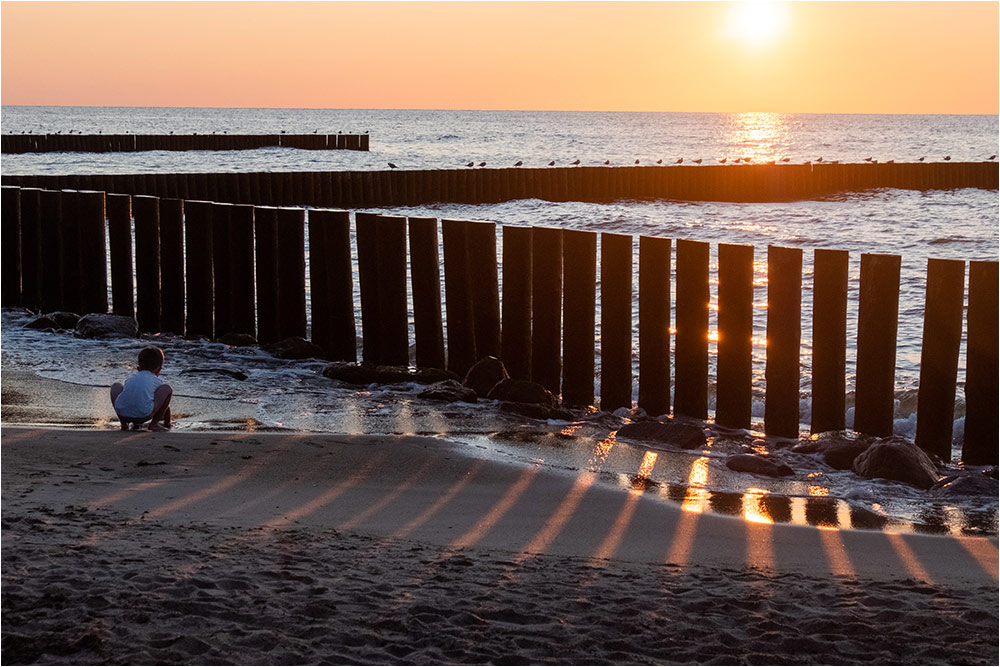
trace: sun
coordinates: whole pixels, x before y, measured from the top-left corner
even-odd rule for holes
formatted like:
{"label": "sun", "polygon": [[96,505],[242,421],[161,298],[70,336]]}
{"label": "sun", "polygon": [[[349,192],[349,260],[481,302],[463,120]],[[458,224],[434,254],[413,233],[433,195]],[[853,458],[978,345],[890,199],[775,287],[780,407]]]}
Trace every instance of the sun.
{"label": "sun", "polygon": [[785,27],[785,10],[784,3],[770,1],[748,0],[743,2],[734,3],[729,13],[728,31],[731,36],[736,38],[751,46],[759,47],[772,43]]}

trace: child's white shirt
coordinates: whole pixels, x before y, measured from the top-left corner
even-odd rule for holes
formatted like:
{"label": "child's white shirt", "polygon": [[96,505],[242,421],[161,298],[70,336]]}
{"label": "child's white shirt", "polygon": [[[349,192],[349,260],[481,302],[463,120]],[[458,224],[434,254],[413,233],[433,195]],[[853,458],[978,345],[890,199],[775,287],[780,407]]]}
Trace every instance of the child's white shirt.
{"label": "child's white shirt", "polygon": [[147,370],[142,370],[126,380],[123,390],[116,400],[114,405],[117,415],[136,418],[148,417],[152,414],[154,406],[154,392],[163,382],[157,375]]}

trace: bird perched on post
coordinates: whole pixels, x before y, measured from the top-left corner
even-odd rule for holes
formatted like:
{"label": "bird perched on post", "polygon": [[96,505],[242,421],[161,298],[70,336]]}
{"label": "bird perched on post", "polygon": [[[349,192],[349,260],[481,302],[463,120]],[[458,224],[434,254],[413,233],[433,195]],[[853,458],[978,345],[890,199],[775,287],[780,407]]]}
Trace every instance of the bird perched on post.
{"label": "bird perched on post", "polygon": [[636,159],[634,164],[637,165],[641,164],[640,163],[640,160],[638,159]]}
{"label": "bird perched on post", "polygon": [[944,161],[949,161],[951,160],[951,156],[950,155],[948,156],[943,157]]}
{"label": "bird perched on post", "polygon": [[728,158],[726,157],[724,157],[718,160],[720,164],[726,164]]}
{"label": "bird perched on post", "polygon": [[610,160],[605,160],[604,165],[606,166],[610,165]]}
{"label": "bird perched on post", "polygon": [[555,166],[555,161],[553,160],[548,163],[548,166],[553,167],[551,166]]}
{"label": "bird perched on post", "polygon": [[823,162],[823,158],[821,157],[819,158],[817,158],[816,161],[817,163],[821,163]]}
{"label": "bird perched on post", "polygon": [[786,157],[788,156],[781,158],[780,162],[786,163],[790,161],[790,157]]}
{"label": "bird perched on post", "polygon": [[873,157],[868,157],[864,159],[865,162],[869,162],[870,164],[873,160]]}
{"label": "bird perched on post", "polygon": [[571,163],[570,162],[571,166],[577,166],[580,164],[580,160],[578,159]]}
{"label": "bird perched on post", "polygon": [[478,166],[480,167],[484,167],[486,164],[486,162],[485,161],[481,161]]}
{"label": "bird perched on post", "polygon": [[926,156],[923,156],[918,159],[919,162],[924,162],[926,158]]}
{"label": "bird perched on post", "polygon": [[465,165],[465,166],[470,168],[474,166],[474,162],[470,162]]}
{"label": "bird perched on post", "polygon": [[517,167],[518,167],[522,166],[523,162],[519,160],[512,166]]}
{"label": "bird perched on post", "polygon": [[684,159],[683,158],[679,158],[679,159],[675,161],[675,164],[682,164]]}
{"label": "bird perched on post", "polygon": [[656,162],[656,164],[661,165],[662,163],[662,159],[658,159]]}
{"label": "bird perched on post", "polygon": [[699,165],[702,164],[703,161],[704,160],[700,158],[698,159],[693,160],[694,163]]}
{"label": "bird perched on post", "polygon": [[989,161],[995,160],[997,157],[997,155],[993,155],[988,158]]}
{"label": "bird perched on post", "polygon": [[397,167],[398,166],[391,162],[389,162],[387,163],[391,170],[392,169],[396,169]]}

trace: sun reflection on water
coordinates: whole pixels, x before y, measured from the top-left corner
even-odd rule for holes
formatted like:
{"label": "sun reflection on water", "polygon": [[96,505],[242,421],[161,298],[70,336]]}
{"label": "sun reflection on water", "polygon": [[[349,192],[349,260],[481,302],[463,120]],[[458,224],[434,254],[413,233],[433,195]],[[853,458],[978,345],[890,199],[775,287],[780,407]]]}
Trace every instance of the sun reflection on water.
{"label": "sun reflection on water", "polygon": [[695,513],[702,513],[711,495],[704,487],[708,480],[708,457],[701,457],[693,461],[688,481],[689,485],[682,503],[682,510]]}
{"label": "sun reflection on water", "polygon": [[743,515],[745,520],[753,523],[772,524],[773,521],[767,508],[763,503],[763,498],[768,492],[766,489],[748,488],[743,497]]}
{"label": "sun reflection on water", "polygon": [[790,117],[786,114],[766,112],[752,112],[730,114],[729,127],[725,139],[732,147],[733,152],[743,157],[749,157],[755,162],[767,160],[779,160],[787,150],[789,143],[788,125]]}

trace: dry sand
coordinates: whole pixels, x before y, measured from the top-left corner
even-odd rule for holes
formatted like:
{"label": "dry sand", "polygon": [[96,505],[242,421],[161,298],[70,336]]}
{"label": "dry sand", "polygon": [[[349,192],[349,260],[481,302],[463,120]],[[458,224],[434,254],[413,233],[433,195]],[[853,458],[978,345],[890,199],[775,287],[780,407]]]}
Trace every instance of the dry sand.
{"label": "dry sand", "polygon": [[593,474],[472,459],[443,439],[246,433],[134,433],[6,428],[2,432],[2,663],[178,663],[182,664],[431,663],[998,664],[997,540],[907,535],[751,523],[728,517],[687,512],[655,495],[630,492]]}

